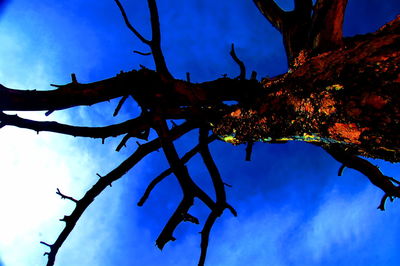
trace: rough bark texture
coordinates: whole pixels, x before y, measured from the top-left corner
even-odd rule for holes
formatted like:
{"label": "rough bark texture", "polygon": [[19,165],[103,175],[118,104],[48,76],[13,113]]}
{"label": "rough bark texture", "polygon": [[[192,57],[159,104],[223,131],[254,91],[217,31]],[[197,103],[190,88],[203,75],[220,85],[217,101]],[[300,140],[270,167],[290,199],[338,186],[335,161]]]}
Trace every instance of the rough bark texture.
{"label": "rough bark texture", "polygon": [[290,72],[273,79],[266,79],[262,80],[264,95],[255,99],[250,108],[240,106],[222,119],[214,131],[228,140],[235,143],[243,143],[249,141],[292,140],[300,140],[324,144],[337,143],[357,154],[374,158],[379,158],[394,162],[399,162],[400,140],[399,141],[400,124],[399,90],[400,86],[400,28],[399,17],[375,33],[346,39],[346,45],[342,49],[324,53],[308,59],[305,53],[295,60],[295,68]]}

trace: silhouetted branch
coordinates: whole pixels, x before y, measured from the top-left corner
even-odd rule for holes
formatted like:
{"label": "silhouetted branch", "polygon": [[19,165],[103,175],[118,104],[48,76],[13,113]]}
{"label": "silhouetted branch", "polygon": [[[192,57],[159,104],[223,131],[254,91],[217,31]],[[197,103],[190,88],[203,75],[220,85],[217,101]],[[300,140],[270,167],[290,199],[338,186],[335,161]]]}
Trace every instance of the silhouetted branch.
{"label": "silhouetted branch", "polygon": [[120,11],[126,25],[134,34],[139,40],[148,45],[150,45],[150,41],[146,39],[134,28],[130,22],[124,9],[122,5],[119,0],[114,0],[116,3]]}
{"label": "silhouetted branch", "polygon": [[234,45],[232,42],[230,54],[234,61],[239,65],[240,71],[239,78],[240,80],[244,80],[246,76],[246,71],[244,63],[238,58],[235,52]]}
{"label": "silhouetted branch", "polygon": [[246,155],[245,160],[247,161],[251,161],[251,156],[253,148],[254,142],[248,142],[246,148]]}
{"label": "silhouetted branch", "polygon": [[151,52],[141,52],[136,50],[132,51],[137,54],[143,55],[144,56],[148,56],[152,54]]}
{"label": "silhouetted branch", "polygon": [[216,220],[222,213],[223,212],[212,211],[207,218],[204,226],[201,232],[201,242],[200,246],[201,248],[201,252],[198,264],[198,266],[203,266],[205,262],[208,246],[209,239],[209,235],[214,224]]}
{"label": "silhouetted branch", "polygon": [[148,118],[140,117],[126,121],[121,123],[103,127],[82,127],[66,125],[51,121],[37,121],[21,118],[16,115],[8,115],[0,111],[0,120],[2,125],[6,125],[29,129],[33,130],[37,132],[44,131],[57,133],[69,135],[76,137],[77,136],[82,137],[99,138],[104,139],[108,137],[115,137],[125,133],[134,131],[139,135],[140,132],[147,130],[150,126],[149,121],[146,119]]}
{"label": "silhouetted branch", "polygon": [[200,127],[199,132],[199,136],[200,154],[207,169],[211,177],[213,185],[215,190],[216,198],[216,203],[214,208],[211,208],[211,212],[208,217],[201,233],[201,253],[198,265],[204,265],[205,260],[208,246],[209,239],[209,235],[213,225],[218,217],[222,214],[225,208],[229,208],[233,214],[233,215],[237,215],[236,211],[229,205],[227,204],[226,200],[225,185],[221,177],[218,169],[213,159],[208,147],[208,143],[206,141],[208,137],[208,133],[209,129],[205,127]]}
{"label": "silhouetted branch", "polygon": [[126,142],[133,136],[129,133],[125,135],[117,147],[116,150],[118,152],[123,148],[121,147],[126,147]]}
{"label": "silhouetted branch", "polygon": [[215,190],[216,196],[216,202],[221,208],[226,202],[226,197],[224,183],[221,177],[218,169],[215,163],[209,150],[207,141],[209,128],[201,127],[199,130],[199,136],[200,154],[207,169],[211,177],[213,185]]}
{"label": "silhouetted branch", "polygon": [[169,164],[178,181],[183,193],[183,197],[179,205],[172,215],[156,240],[156,244],[161,250],[168,241],[175,240],[173,233],[178,225],[183,221],[185,216],[188,212],[193,203],[195,196],[201,200],[212,210],[215,206],[214,201],[202,190],[197,186],[191,178],[187,169],[187,168],[179,157],[175,147],[170,137],[170,131],[168,128],[165,120],[161,118],[156,122],[154,127],[160,139],[163,150]]}
{"label": "silhouetted branch", "polygon": [[[81,216],[86,209],[103,190],[113,182],[120,178],[145,157],[145,156],[161,147],[161,143],[158,138],[138,147],[138,149],[129,157],[117,167],[108,174],[100,178],[96,184],[86,192],[84,196],[78,201],[75,208],[71,214],[65,221],[66,223],[65,227],[62,231],[53,245],[49,245],[50,249],[51,249],[48,255],[48,261],[47,266],[54,265],[56,255],[59,249],[75,226]],[[169,137],[171,141],[178,138],[193,128],[191,123],[187,122],[171,131]]]}
{"label": "silhouetted branch", "polygon": [[[150,182],[143,195],[137,204],[139,206],[143,206],[143,205],[148,198],[151,192],[155,187],[155,186],[163,180],[172,173],[172,169],[168,168]],[[200,148],[200,145],[198,144],[184,155],[181,159],[181,161],[185,164],[195,155],[199,152]],[[218,138],[215,136],[216,135],[212,135],[207,138],[207,143],[210,143]]]}
{"label": "silhouetted branch", "polygon": [[78,200],[74,199],[73,197],[67,196],[66,195],[61,193],[61,192],[57,187],[57,191],[56,194],[61,196],[62,199],[67,199],[72,201],[76,203],[78,203]]}
{"label": "silhouetted branch", "polygon": [[388,196],[390,195],[385,194],[382,198],[378,207],[376,208],[379,209],[382,211],[386,210],[385,209],[385,204],[388,197],[392,203],[393,199],[393,197]]}
{"label": "silhouetted branch", "polygon": [[[48,91],[35,91],[10,89],[0,84],[0,111],[37,111],[60,110],[76,106],[91,105],[127,95],[131,95],[138,103],[141,106],[159,101],[159,94],[162,92],[165,99],[170,99],[169,104],[173,104],[177,106],[193,104],[193,100],[205,100],[202,98],[194,98],[193,95],[201,96],[208,95],[212,101],[223,100],[237,100],[246,91],[261,90],[261,84],[245,80],[241,81],[232,79],[219,79],[212,81],[200,83],[195,86],[184,81],[178,80],[166,80],[165,75],[146,69],[142,69],[138,71],[132,71],[120,73],[114,77],[91,83],[84,84],[80,83],[76,84],[70,83],[63,85],[57,85],[57,89]],[[163,115],[168,115],[165,111]]]}
{"label": "silhouetted branch", "polygon": [[[125,23],[130,30],[144,43],[148,45],[151,49],[153,57],[157,72],[165,76],[166,78],[171,79],[173,78],[169,71],[165,62],[164,56],[161,47],[161,36],[159,18],[158,12],[157,5],[155,0],[147,0],[150,13],[150,17],[152,34],[152,39],[150,40],[145,39],[131,24],[128,19],[125,11],[119,0],[114,0],[118,6],[124,19]],[[144,53],[137,52],[140,54],[144,55]]]}
{"label": "silhouetted branch", "polygon": [[122,106],[127,99],[129,97],[126,95],[122,97],[119,102],[113,114],[114,117],[117,116]]}
{"label": "silhouetted branch", "polygon": [[400,187],[394,186],[392,182],[393,178],[383,175],[376,165],[374,165],[368,161],[344,151],[334,145],[330,145],[332,146],[323,147],[331,156],[341,163],[346,167],[354,169],[358,171],[367,176],[371,183],[380,188],[386,193],[380,204],[378,208],[382,210],[384,207],[384,202],[387,197],[400,197]]}
{"label": "silhouetted branch", "polygon": [[342,176],[344,170],[346,166],[343,164],[342,164],[338,171],[338,176]]}
{"label": "silhouetted branch", "polygon": [[148,4],[150,12],[150,16],[152,33],[152,38],[150,46],[151,48],[157,72],[163,74],[166,78],[171,79],[173,78],[168,69],[165,60],[161,47],[161,36],[158,9],[156,4],[156,0],[148,0]]}

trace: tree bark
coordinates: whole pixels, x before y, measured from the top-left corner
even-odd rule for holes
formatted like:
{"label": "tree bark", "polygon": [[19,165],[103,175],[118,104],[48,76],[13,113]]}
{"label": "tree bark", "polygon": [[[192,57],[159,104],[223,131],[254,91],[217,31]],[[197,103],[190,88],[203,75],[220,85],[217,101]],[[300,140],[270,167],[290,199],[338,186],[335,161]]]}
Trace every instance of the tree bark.
{"label": "tree bark", "polygon": [[229,141],[237,144],[252,141],[298,140],[317,143],[321,145],[340,144],[343,148],[356,154],[374,158],[379,158],[394,162],[399,162],[400,140],[400,108],[399,104],[400,74],[399,68],[400,64],[400,17],[382,27],[377,33],[345,39],[345,47],[338,50],[324,53],[311,58],[299,58],[295,69],[288,73],[272,79],[266,79],[262,80],[264,95],[260,98],[255,99],[250,107],[237,106],[235,110],[224,116],[217,124],[214,131]]}

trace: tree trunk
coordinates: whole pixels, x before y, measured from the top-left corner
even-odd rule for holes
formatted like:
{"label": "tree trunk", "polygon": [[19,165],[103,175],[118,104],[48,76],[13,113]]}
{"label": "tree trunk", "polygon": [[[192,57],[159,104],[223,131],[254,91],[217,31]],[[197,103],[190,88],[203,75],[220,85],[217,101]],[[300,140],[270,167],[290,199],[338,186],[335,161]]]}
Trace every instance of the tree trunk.
{"label": "tree trunk", "polygon": [[400,48],[400,19],[398,18],[373,34],[345,39],[345,47],[335,51],[327,52],[311,58],[306,58],[305,52],[297,59],[296,68],[288,73],[272,79],[266,79],[262,80],[264,96],[255,99],[249,107],[238,105],[236,109],[223,117],[216,125],[214,131],[223,137],[227,141],[235,143],[244,143],[250,141],[275,141],[298,140],[317,143],[323,145],[335,143],[356,154],[374,158],[379,158],[394,162],[399,162],[400,140],[400,108],[399,104],[400,80]]}

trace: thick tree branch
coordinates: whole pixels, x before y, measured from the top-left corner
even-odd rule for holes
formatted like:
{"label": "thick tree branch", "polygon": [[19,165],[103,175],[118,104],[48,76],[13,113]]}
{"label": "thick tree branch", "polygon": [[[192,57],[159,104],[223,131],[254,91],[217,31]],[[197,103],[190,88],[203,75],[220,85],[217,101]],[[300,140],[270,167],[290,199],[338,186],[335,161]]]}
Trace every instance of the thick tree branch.
{"label": "thick tree branch", "polygon": [[[32,111],[61,110],[76,106],[86,105],[90,105],[127,95],[131,95],[137,101],[140,106],[145,106],[151,104],[156,105],[161,104],[173,107],[202,102],[215,103],[226,100],[238,100],[245,91],[249,92],[260,90],[261,86],[257,81],[239,80],[224,78],[212,81],[195,84],[179,80],[165,80],[162,75],[147,69],[136,71],[135,70],[119,74],[115,77],[91,83],[84,84],[80,83],[71,83],[63,85],[58,85],[58,90],[42,91],[17,90],[6,88],[0,84],[0,110],[5,111]],[[168,115],[165,111],[163,115]]]}

